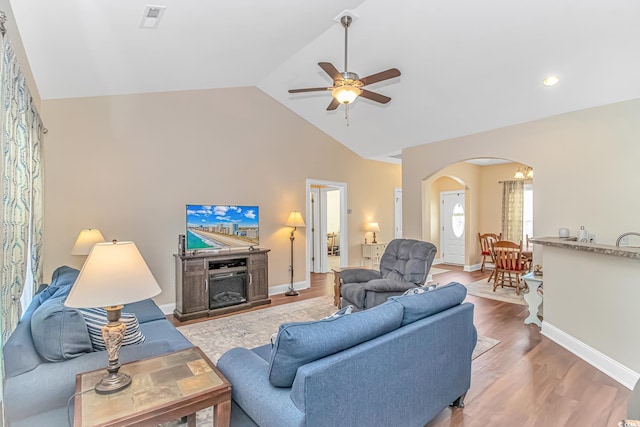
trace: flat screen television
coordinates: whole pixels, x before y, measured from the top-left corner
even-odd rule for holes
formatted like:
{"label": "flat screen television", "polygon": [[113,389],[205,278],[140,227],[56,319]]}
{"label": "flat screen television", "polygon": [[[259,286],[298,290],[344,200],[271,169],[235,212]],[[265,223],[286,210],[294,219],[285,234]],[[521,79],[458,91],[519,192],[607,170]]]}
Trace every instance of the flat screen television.
{"label": "flat screen television", "polygon": [[188,204],[186,208],[186,251],[242,248],[259,245],[259,206],[221,205],[210,205]]}

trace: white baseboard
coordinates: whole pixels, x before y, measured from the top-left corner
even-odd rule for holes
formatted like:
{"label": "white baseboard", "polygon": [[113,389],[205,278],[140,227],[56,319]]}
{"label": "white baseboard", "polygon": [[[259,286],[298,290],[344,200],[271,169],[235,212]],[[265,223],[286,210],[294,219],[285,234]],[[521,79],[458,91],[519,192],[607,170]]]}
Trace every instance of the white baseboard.
{"label": "white baseboard", "polygon": [[[289,284],[285,284],[269,287],[269,296],[278,294],[282,294],[286,292],[289,288]],[[175,307],[175,303],[173,303],[160,305],[159,307],[165,315],[173,314]],[[310,284],[305,281],[294,283],[294,290],[301,290],[310,288]]]}
{"label": "white baseboard", "polygon": [[623,385],[629,389],[633,389],[640,376],[638,373],[612,359],[608,356],[589,346],[573,337],[556,327],[548,323],[543,321],[541,332],[542,334],[593,366],[602,372]]}
{"label": "white baseboard", "polygon": [[168,315],[173,313],[175,309],[175,303],[171,303],[169,304],[164,304],[159,306],[159,307],[165,315]]}
{"label": "white baseboard", "polygon": [[[463,271],[468,272],[476,271],[481,269],[481,264],[475,264],[473,265],[463,265]],[[439,264],[443,264],[443,263],[442,259],[437,258],[439,259],[434,259],[433,263],[431,264],[434,266]]]}
{"label": "white baseboard", "polygon": [[481,270],[482,264],[480,263],[476,264],[467,266],[464,267],[464,271],[469,272]]}
{"label": "white baseboard", "polygon": [[[289,288],[289,284],[284,284],[282,285],[270,286],[268,290],[269,292],[269,296],[278,294],[282,294],[286,292]],[[297,282],[293,284],[294,290],[301,290],[310,288],[310,284],[305,281]]]}

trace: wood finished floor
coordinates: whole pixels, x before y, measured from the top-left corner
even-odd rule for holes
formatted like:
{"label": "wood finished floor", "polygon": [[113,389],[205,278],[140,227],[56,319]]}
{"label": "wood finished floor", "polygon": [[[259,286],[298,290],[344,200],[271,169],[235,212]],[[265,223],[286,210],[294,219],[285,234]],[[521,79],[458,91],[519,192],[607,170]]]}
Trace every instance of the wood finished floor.
{"label": "wood finished floor", "polygon": [[[595,368],[540,334],[540,329],[534,325],[526,325],[522,322],[528,314],[527,307],[468,295],[467,300],[475,305],[474,321],[479,334],[499,339],[502,343],[472,362],[472,385],[466,397],[464,409],[446,409],[424,427],[516,427],[562,427],[566,426],[601,427],[615,426],[626,415],[626,406],[630,391]],[[275,295],[271,297],[272,303],[266,307],[327,295],[333,295],[333,274],[312,274],[311,287],[294,297]],[[488,277],[488,273],[474,272],[463,272],[460,267],[437,265],[451,271],[433,276],[434,281],[443,284],[455,281],[465,284]],[[209,320],[210,318],[179,322],[169,316],[170,320],[177,325]]]}

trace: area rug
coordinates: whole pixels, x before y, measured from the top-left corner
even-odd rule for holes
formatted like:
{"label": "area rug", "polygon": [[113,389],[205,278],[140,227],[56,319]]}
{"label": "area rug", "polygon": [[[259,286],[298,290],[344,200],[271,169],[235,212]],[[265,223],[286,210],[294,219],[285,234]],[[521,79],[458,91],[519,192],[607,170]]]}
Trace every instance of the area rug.
{"label": "area rug", "polygon": [[[333,304],[333,296],[323,296],[239,314],[183,326],[179,326],[178,330],[195,345],[201,348],[213,362],[217,361],[223,353],[232,348],[239,347],[253,348],[270,342],[271,335],[277,331],[280,324],[287,322],[317,320],[336,312],[337,308]],[[473,354],[474,359],[500,342],[488,337],[479,336],[477,345]]]}
{"label": "area rug", "polygon": [[521,288],[520,295],[517,295],[515,288],[498,286],[495,292],[493,290],[493,281],[488,283],[486,278],[472,283],[463,285],[467,288],[467,293],[474,296],[522,305],[527,305],[523,297],[524,293]]}
{"label": "area rug", "polygon": [[[251,348],[268,343],[272,334],[277,332],[279,325],[286,322],[317,320],[336,312],[337,308],[333,304],[333,296],[324,296],[271,307],[183,326],[178,326],[178,330],[195,345],[200,348],[215,364],[224,352],[235,347],[244,347]],[[471,358],[476,358],[497,345],[501,341],[488,337],[478,335],[478,341]],[[210,408],[197,413],[196,426],[212,426],[212,412]],[[173,422],[162,425],[165,427],[184,426],[178,422]]]}

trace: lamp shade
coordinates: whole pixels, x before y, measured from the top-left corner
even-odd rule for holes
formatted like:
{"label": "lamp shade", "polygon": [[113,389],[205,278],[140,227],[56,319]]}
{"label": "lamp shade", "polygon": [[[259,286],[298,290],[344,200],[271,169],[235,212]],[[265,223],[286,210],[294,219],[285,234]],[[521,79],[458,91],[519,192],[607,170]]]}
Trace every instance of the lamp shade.
{"label": "lamp shade", "polygon": [[85,229],[80,232],[72,249],[71,255],[88,255],[91,250],[96,243],[100,243],[105,242],[104,237],[98,229]]}
{"label": "lamp shade", "polygon": [[370,222],[368,226],[368,230],[374,232],[379,232],[380,230],[379,224],[376,222]]}
{"label": "lamp shade", "polygon": [[287,221],[286,226],[293,227],[305,227],[305,224],[302,216],[300,212],[298,211],[292,211],[289,216]]}
{"label": "lamp shade", "polygon": [[99,243],[94,245],[73,286],[65,302],[67,307],[89,307],[89,308],[114,306],[143,300],[159,294],[161,290],[134,242],[115,242]]}
{"label": "lamp shade", "polygon": [[339,86],[332,90],[332,95],[336,100],[342,104],[348,104],[353,102],[362,92],[362,90],[355,86],[347,85],[342,85],[344,86]]}

